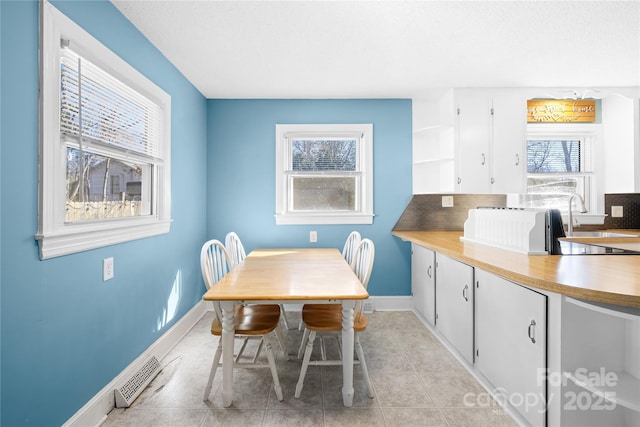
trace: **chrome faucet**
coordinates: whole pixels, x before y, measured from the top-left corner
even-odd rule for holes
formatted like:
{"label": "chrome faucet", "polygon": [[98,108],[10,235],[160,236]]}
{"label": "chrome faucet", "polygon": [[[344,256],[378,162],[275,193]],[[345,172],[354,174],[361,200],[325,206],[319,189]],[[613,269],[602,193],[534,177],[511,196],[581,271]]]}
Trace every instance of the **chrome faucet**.
{"label": "chrome faucet", "polygon": [[573,200],[577,197],[580,203],[580,213],[584,213],[588,212],[585,206],[584,200],[580,194],[574,193],[569,198],[569,209],[568,224],[568,228],[567,235],[572,237],[573,233],[573,228],[574,224],[573,219]]}

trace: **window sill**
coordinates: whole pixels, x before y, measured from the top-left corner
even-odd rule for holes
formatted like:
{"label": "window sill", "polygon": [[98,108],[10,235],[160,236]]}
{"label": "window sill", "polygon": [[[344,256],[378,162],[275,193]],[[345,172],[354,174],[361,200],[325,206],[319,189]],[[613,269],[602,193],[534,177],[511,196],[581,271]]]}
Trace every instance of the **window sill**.
{"label": "window sill", "polygon": [[125,242],[167,233],[170,231],[171,220],[147,219],[149,220],[129,221],[116,227],[112,224],[108,224],[108,229],[105,223],[97,225],[89,225],[67,226],[68,229],[58,232],[38,233],[35,237],[39,244],[41,260],[57,257]]}
{"label": "window sill", "polygon": [[276,214],[275,217],[277,225],[305,225],[328,224],[372,224],[374,215],[372,214],[327,214],[323,215],[313,214]]}

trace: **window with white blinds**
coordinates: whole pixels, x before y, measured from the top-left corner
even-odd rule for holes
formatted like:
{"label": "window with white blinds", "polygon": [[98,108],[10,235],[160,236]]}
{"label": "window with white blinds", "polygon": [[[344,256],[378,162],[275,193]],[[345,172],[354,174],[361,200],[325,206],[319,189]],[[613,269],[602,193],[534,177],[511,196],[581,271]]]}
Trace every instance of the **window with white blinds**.
{"label": "window with white blinds", "polygon": [[63,138],[87,145],[93,145],[118,149],[155,159],[160,158],[160,129],[161,111],[159,106],[133,89],[106,72],[66,46],[69,42],[62,39],[60,53],[60,79],[61,83],[60,104],[60,130]]}
{"label": "window with white blinds", "polygon": [[372,223],[372,205],[372,125],[276,125],[277,154],[276,207],[276,220],[277,224]]}
{"label": "window with white blinds", "polygon": [[543,140],[529,139],[527,142],[527,147],[528,173],[568,173],[583,172],[584,166],[584,160],[587,150],[583,139],[572,139]]}
{"label": "window with white blinds", "polygon": [[165,92],[47,2],[43,0],[40,4],[42,17],[41,46],[41,120],[39,202],[38,240],[42,259],[169,232],[170,223],[170,148],[171,98]]}
{"label": "window with white blinds", "polygon": [[[582,128],[576,128],[569,126],[558,125],[559,127],[553,128],[545,127],[537,131],[530,131],[527,141],[527,200],[536,207],[558,209],[564,212],[568,210],[568,200],[574,194],[578,194],[584,201],[586,206],[590,211],[595,210],[594,201],[594,193],[592,148],[594,143],[595,133],[586,131]],[[573,199],[577,209],[581,207],[580,200]]]}

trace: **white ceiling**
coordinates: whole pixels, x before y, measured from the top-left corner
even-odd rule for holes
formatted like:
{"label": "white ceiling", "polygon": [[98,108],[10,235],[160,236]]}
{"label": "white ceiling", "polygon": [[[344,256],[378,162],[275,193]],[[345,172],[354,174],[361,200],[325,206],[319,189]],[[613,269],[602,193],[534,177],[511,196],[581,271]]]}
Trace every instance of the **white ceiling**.
{"label": "white ceiling", "polygon": [[208,98],[400,98],[421,96],[430,89],[452,87],[559,87],[640,86],[640,1],[415,1],[394,0],[378,1],[264,1],[112,0],[116,7]]}

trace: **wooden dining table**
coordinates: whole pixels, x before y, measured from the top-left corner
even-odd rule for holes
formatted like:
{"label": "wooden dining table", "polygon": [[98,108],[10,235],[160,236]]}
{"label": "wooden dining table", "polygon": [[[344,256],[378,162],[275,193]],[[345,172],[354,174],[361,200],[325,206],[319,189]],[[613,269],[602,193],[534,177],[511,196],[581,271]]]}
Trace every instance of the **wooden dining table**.
{"label": "wooden dining table", "polygon": [[353,382],[354,334],[354,309],[357,301],[368,298],[368,293],[337,248],[304,248],[302,249],[258,249],[251,251],[245,259],[230,271],[203,296],[204,301],[220,301],[223,315],[222,348],[223,377],[222,390],[223,406],[228,407],[232,405],[233,396],[234,305],[241,303],[293,304],[318,303],[342,304],[342,328],[343,402],[346,407],[352,406],[354,391]]}

